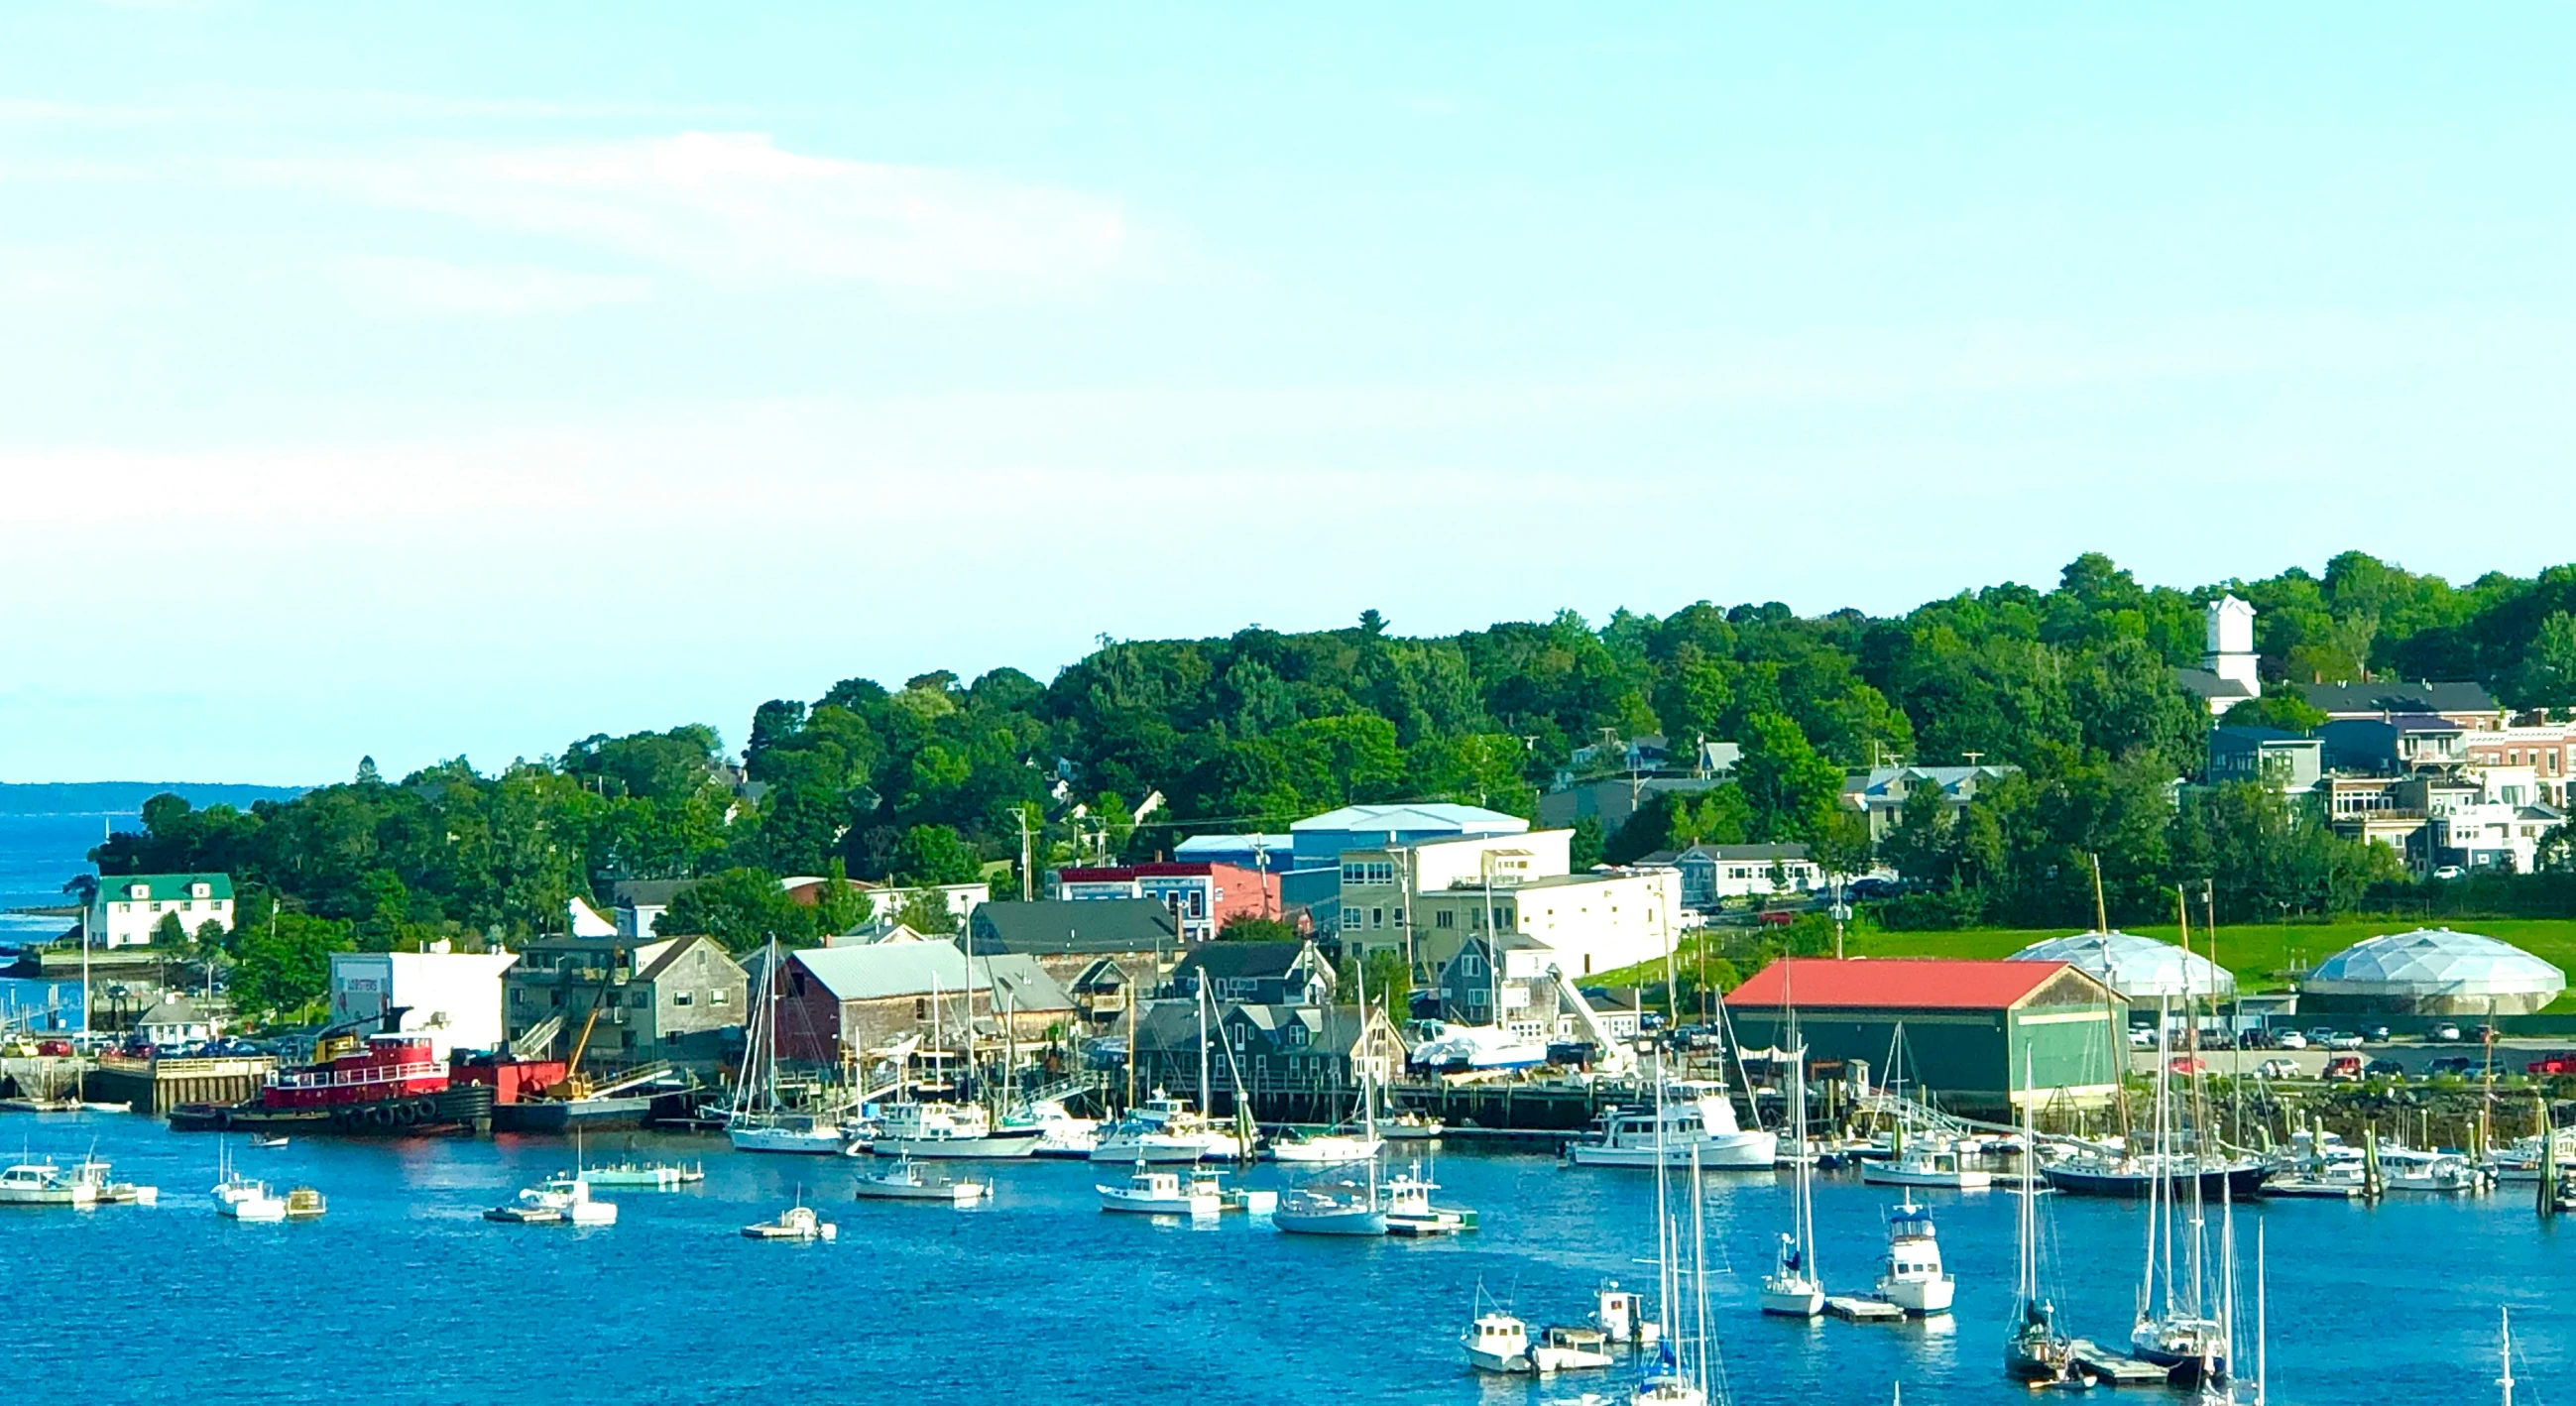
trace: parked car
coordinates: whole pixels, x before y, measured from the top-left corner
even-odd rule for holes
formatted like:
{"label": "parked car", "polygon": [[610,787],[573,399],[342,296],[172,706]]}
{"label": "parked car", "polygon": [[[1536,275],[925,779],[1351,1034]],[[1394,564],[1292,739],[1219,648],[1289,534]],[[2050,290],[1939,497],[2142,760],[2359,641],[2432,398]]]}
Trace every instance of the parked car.
{"label": "parked car", "polygon": [[2364,1067],[2364,1075],[2374,1077],[2404,1078],[2406,1070],[2399,1062],[2390,1059],[2381,1058],[2370,1060]]}
{"label": "parked car", "polygon": [[2460,1026],[2446,1022],[2433,1026],[2426,1032],[2425,1039],[2429,1042],[2457,1042],[2463,1038]]}
{"label": "parked car", "polygon": [[2358,1081],[2363,1075],[2364,1061],[2358,1055],[2337,1055],[2327,1060],[2321,1076],[2328,1081]]}
{"label": "parked car", "polygon": [[2271,1031],[2259,1027],[2239,1032],[2235,1042],[2238,1049],[2264,1049],[2277,1048],[2278,1044]]}
{"label": "parked car", "polygon": [[2363,1048],[2365,1043],[2362,1036],[2355,1032],[2329,1032],[2323,1044],[2325,1048],[2332,1050],[2357,1050]]}
{"label": "parked car", "polygon": [[2527,1064],[2525,1072],[2537,1076],[2552,1076],[2576,1074],[2576,1051],[2565,1051],[2561,1050],[2544,1056]]}
{"label": "parked car", "polygon": [[71,1041],[60,1039],[47,1039],[37,1042],[36,1053],[41,1057],[66,1057],[75,1053]]}
{"label": "parked car", "polygon": [[2433,1075],[2466,1076],[2479,1070],[2479,1061],[2465,1056],[2450,1056],[2434,1060],[2428,1067],[2428,1072]]}
{"label": "parked car", "polygon": [[2134,1048],[2154,1048],[2157,1043],[2157,1033],[2152,1026],[2131,1026],[2128,1032],[2128,1042]]}
{"label": "parked car", "polygon": [[2384,1025],[2375,1025],[2366,1028],[2362,1033],[2366,1041],[2378,1043],[2384,1043],[2390,1040],[2391,1036],[2390,1028]]}
{"label": "parked car", "polygon": [[2444,865],[2436,868],[2432,871],[2431,877],[2437,880],[2457,880],[2465,877],[2465,871],[2462,866],[2454,865]]}
{"label": "parked car", "polygon": [[2278,1033],[2275,1037],[2277,1047],[2286,1050],[2303,1050],[2308,1048],[2310,1043],[2306,1036],[2295,1030],[2286,1030]]}
{"label": "parked car", "polygon": [[2203,1074],[2208,1071],[2205,1061],[2188,1055],[2173,1058],[2170,1062],[2170,1072],[2176,1075],[2188,1076]]}
{"label": "parked car", "polygon": [[1879,878],[1862,878],[1852,881],[1845,889],[1846,896],[1853,901],[1879,901],[1900,897],[1903,886],[1897,881]]}
{"label": "parked car", "polygon": [[2290,1079],[2302,1077],[2302,1072],[2297,1062],[2289,1059],[2276,1057],[2262,1061],[2256,1068],[2256,1077],[2267,1080]]}

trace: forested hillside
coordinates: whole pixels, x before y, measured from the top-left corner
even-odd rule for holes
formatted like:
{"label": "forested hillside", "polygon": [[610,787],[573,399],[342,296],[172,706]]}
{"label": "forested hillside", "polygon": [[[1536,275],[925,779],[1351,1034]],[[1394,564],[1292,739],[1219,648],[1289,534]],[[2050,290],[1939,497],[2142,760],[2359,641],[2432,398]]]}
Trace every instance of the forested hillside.
{"label": "forested hillside", "polygon": [[[1745,748],[1737,783],[1696,804],[1651,810],[1626,835],[1584,837],[1621,855],[1685,840],[1805,840],[1854,867],[1868,848],[1834,800],[1844,771],[1880,760],[2012,762],[2023,775],[1992,787],[1957,824],[1913,813],[1883,855],[1923,885],[1909,920],[2061,922],[2090,915],[2090,857],[2099,854],[2115,915],[2169,912],[2171,884],[2212,878],[2230,909],[2245,915],[2348,909],[2394,870],[2257,786],[2171,796],[2201,765],[2208,719],[2168,674],[2200,657],[2203,603],[2230,588],[2259,607],[2258,644],[2270,675],[2333,679],[2372,674],[2481,680],[2518,707],[2576,705],[2576,567],[2457,586],[2350,553],[2324,569],[2186,590],[2148,588],[2097,554],[2075,560],[2052,590],[2002,584],[1881,619],[1848,610],[1804,618],[1775,603],[1507,624],[1443,638],[1405,637],[1373,611],[1342,630],[1165,641],[1111,641],[1044,683],[1015,669],[922,675],[894,687],[852,678],[811,701],[771,701],[752,713],[738,760],[709,725],[571,742],[559,756],[482,771],[462,757],[394,781],[362,765],[353,781],[244,811],[162,800],[98,854],[107,871],[229,869],[246,887],[246,914],[283,904],[280,931],[371,946],[560,927],[567,898],[600,897],[617,878],[725,875],[686,916],[728,937],[813,921],[767,899],[766,876],[830,870],[899,882],[959,881],[1019,852],[1023,818],[1045,857],[1153,853],[1192,831],[1268,828],[1345,802],[1442,798],[1531,814],[1539,788],[1575,747],[1609,734],[1734,740]],[[1163,799],[1141,828],[1127,818],[1154,793]]]}

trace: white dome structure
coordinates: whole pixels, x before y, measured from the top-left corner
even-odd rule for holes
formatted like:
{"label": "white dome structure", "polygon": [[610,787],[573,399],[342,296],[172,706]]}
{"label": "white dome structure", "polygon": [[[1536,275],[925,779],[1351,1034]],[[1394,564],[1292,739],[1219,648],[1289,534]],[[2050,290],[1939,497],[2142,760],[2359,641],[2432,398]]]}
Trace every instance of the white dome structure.
{"label": "white dome structure", "polygon": [[2107,932],[2094,931],[2040,941],[2012,954],[2009,961],[2062,961],[2083,970],[2135,1005],[2151,1005],[2162,999],[2226,1000],[2234,995],[2236,984],[2233,975],[2197,953],[2187,953],[2173,944],[2114,930]]}
{"label": "white dome structure", "polygon": [[2355,1010],[2427,1015],[2520,1015],[2540,1011],[2566,988],[2562,970],[2506,943],[2480,935],[2439,928],[2368,938],[2324,960],[2301,985],[2302,1004],[2317,1010]]}

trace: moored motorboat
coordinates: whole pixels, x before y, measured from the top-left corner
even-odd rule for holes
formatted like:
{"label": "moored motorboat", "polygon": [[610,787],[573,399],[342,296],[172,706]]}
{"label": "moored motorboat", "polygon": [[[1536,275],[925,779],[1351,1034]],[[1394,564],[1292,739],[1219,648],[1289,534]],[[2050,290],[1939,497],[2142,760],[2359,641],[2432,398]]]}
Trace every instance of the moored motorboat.
{"label": "moored motorboat", "polygon": [[1599,1329],[1586,1325],[1552,1325],[1543,1329],[1538,1338],[1529,1344],[1527,1354],[1536,1373],[1543,1376],[1566,1371],[1607,1369],[1613,1362],[1605,1335]]}
{"label": "moored motorboat", "polygon": [[535,1188],[523,1189],[514,1201],[484,1211],[484,1219],[500,1222],[530,1224],[566,1223],[578,1225],[608,1225],[617,1221],[617,1206],[612,1202],[593,1198],[585,1184],[573,1177],[556,1177]]}
{"label": "moored motorboat", "polygon": [[1334,1165],[1364,1162],[1376,1156],[1384,1145],[1383,1137],[1349,1133],[1323,1132],[1295,1134],[1272,1143],[1267,1155],[1280,1163],[1314,1165]]}
{"label": "moored motorboat", "polygon": [[294,1132],[359,1136],[395,1136],[490,1131],[494,1093],[490,1087],[451,1080],[448,1066],[435,1059],[429,1033],[394,1031],[365,1036],[338,1034],[321,1039],[310,1064],[276,1072],[253,1099],[234,1105],[184,1104],[170,1112],[169,1125],[176,1131],[234,1131],[281,1135]]}
{"label": "moored motorboat", "polygon": [[1907,1138],[1900,1152],[1892,1159],[1864,1161],[1861,1173],[1864,1183],[1911,1187],[1977,1190],[1990,1187],[1993,1173],[1970,1163],[1973,1155],[1952,1139],[1926,1136]]}
{"label": "moored motorboat", "polygon": [[1015,1159],[1033,1155],[1045,1132],[1041,1125],[996,1126],[982,1105],[929,1102],[909,1102],[886,1106],[869,1148],[875,1155],[924,1159]]}
{"label": "moored motorboat", "polygon": [[783,1212],[776,1220],[742,1227],[741,1233],[744,1237],[759,1240],[779,1240],[803,1242],[836,1240],[838,1227],[821,1219],[814,1209],[800,1203]]}
{"label": "moored motorboat", "polygon": [[1274,1226],[1284,1233],[1339,1236],[1384,1236],[1388,1230],[1387,1215],[1368,1188],[1356,1186],[1295,1188],[1281,1197],[1271,1215]]}
{"label": "moored motorboat", "polygon": [[1102,1210],[1158,1215],[1215,1216],[1221,1214],[1224,1205],[1220,1195],[1187,1182],[1176,1172],[1153,1169],[1139,1162],[1135,1173],[1123,1184],[1095,1184]]}
{"label": "moored motorboat", "polygon": [[1563,1155],[1568,1164],[1587,1167],[1686,1168],[1696,1165],[1704,1170],[1772,1170],[1777,1160],[1778,1136],[1770,1131],[1742,1129],[1724,1086],[1714,1081],[1676,1080],[1666,1083],[1654,1108],[1606,1110],[1584,1136],[1566,1147]]}
{"label": "moored motorboat", "polygon": [[1949,1313],[1955,1296],[1955,1279],[1946,1270],[1929,1210],[1913,1204],[1909,1196],[1889,1215],[1887,1251],[1875,1286],[1877,1297],[1919,1317]]}
{"label": "moored motorboat", "polygon": [[594,1188],[673,1190],[705,1180],[702,1165],[659,1162],[628,1162],[585,1167],[576,1174],[579,1180]]}
{"label": "moored motorboat", "polygon": [[1391,1141],[1425,1141],[1438,1139],[1445,1130],[1442,1120],[1408,1109],[1381,1120],[1379,1126],[1380,1135]]}
{"label": "moored motorboat", "polygon": [[992,1197],[994,1188],[990,1179],[951,1177],[926,1172],[907,1157],[882,1170],[858,1174],[854,1182],[855,1199],[938,1202],[961,1205],[972,1204]]}
{"label": "moored motorboat", "polygon": [[1516,1316],[1495,1309],[1478,1314],[1461,1336],[1461,1346],[1469,1366],[1477,1371],[1494,1374],[1531,1374],[1536,1369],[1530,1355],[1526,1323]]}
{"label": "moored motorboat", "polygon": [[316,1188],[301,1186],[290,1189],[285,1199],[285,1217],[290,1220],[320,1219],[327,1211],[327,1201]]}
{"label": "moored motorboat", "polygon": [[97,1205],[97,1189],[94,1184],[74,1178],[51,1163],[23,1162],[0,1170],[0,1205],[61,1206],[87,1209]]}

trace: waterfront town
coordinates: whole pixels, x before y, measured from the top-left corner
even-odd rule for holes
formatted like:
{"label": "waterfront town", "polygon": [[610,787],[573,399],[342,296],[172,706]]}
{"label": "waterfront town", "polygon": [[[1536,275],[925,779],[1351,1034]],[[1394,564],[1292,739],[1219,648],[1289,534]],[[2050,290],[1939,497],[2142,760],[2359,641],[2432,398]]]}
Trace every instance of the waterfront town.
{"label": "waterfront town", "polygon": [[[1516,1208],[1435,1201],[1420,1156],[1553,1160],[1568,1169],[1645,1169],[1656,1185],[1758,1174],[1790,1195],[1758,1312],[1775,1317],[1946,1321],[1956,1310],[1926,1195],[2006,1187],[2142,1207],[2150,1255],[2133,1332],[2081,1337],[2055,1318],[2031,1220],[1999,1361],[2005,1381],[2175,1390],[2230,1400],[2262,1331],[2239,1312],[2257,1279],[2233,1220],[2267,1201],[2496,1200],[2547,1223],[2576,1205],[2576,1142],[2561,1095],[2576,1071],[2576,1021],[2553,1014],[2564,971],[2506,940],[2444,925],[2387,925],[2293,967],[2225,965],[2246,924],[2219,915],[2214,884],[2173,889],[2174,941],[2116,929],[2094,859],[2095,922],[1990,958],[1850,950],[1912,881],[1880,861],[1831,867],[1805,843],[1697,843],[1577,865],[1577,851],[1732,783],[1741,747],[1647,736],[1575,748],[1525,817],[1460,802],[1348,803],[1267,832],[1201,831],[1143,860],[1084,853],[1045,869],[913,887],[828,875],[777,878],[775,901],[835,921],[742,945],[689,927],[691,880],[620,880],[523,939],[328,952],[322,991],[295,1019],[237,1005],[222,957],[242,903],[228,872],[110,873],[73,881],[64,936],[20,955],[24,977],[73,996],[20,1011],[0,1056],[0,1108],[28,1115],[28,1152],[0,1178],[0,1201],[92,1212],[165,1202],[96,1154],[31,1153],[52,1118],[125,1117],[251,1149],[322,1140],[654,1138],[666,1156],[576,1164],[482,1213],[486,1221],[615,1225],[619,1200],[703,1183],[707,1155],[834,1159],[748,1239],[841,1240],[828,1199],[1007,1205],[1010,1165],[1074,1161],[1095,1169],[1100,1210],[1187,1218],[1239,1211],[1280,1234],[1436,1238],[1474,1234]],[[2574,725],[2500,707],[2474,683],[2292,687],[2319,720],[2306,731],[2225,721],[2261,695],[2246,603],[2228,594],[2206,606],[2208,655],[2174,686],[2209,703],[2208,770],[2169,789],[2250,785],[2294,803],[2423,884],[2532,872],[2560,816]],[[1480,1299],[1459,1340],[1467,1368],[1546,1378],[1630,1364],[1652,1385],[1710,1290],[1672,1222],[1651,1293],[1605,1283],[1581,1323],[1539,1326]],[[1838,791],[1850,833],[1883,841],[2016,775],[2007,764],[1860,769]],[[1816,1183],[1900,1189],[1879,1276],[1826,1288],[1809,1204]],[[228,1170],[212,1206],[229,1219],[321,1219],[327,1187],[274,1187]]]}

